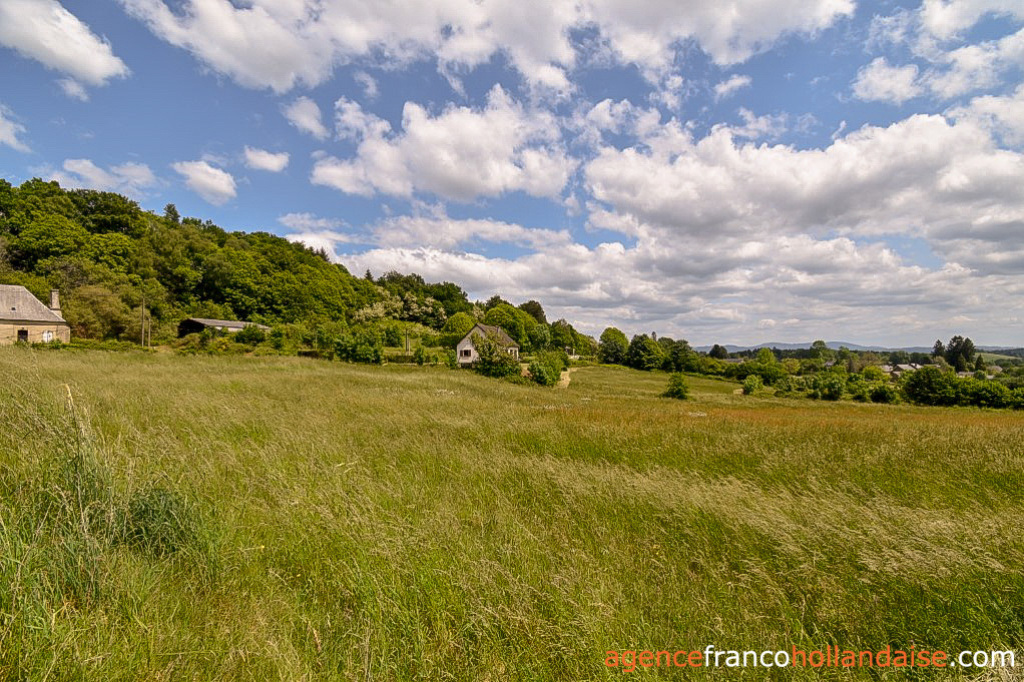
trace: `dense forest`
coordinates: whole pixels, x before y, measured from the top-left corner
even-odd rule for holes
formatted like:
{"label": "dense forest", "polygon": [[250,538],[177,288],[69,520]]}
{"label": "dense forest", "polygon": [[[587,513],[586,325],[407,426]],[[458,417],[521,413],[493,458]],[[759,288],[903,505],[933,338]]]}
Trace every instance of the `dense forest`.
{"label": "dense forest", "polygon": [[155,342],[173,342],[180,320],[190,317],[254,321],[273,327],[278,338],[287,337],[291,348],[330,346],[340,337],[372,338],[372,345],[398,345],[410,337],[419,345],[453,345],[477,320],[504,327],[526,352],[571,347],[590,354],[597,345],[562,319],[549,324],[540,303],[533,300],[516,306],[496,296],[485,302],[471,302],[462,288],[453,283],[427,283],[420,275],[389,272],[377,278],[353,276],[344,266],[330,262],[327,254],[266,232],[229,232],[206,220],[180,216],[172,203],[160,215],[141,209],[137,203],[119,194],[82,189],[64,190],[57,183],[33,179],[16,188],[0,178],[0,284],[21,284],[45,301],[51,288],[60,289],[64,315],[76,339],[140,341],[144,323]]}

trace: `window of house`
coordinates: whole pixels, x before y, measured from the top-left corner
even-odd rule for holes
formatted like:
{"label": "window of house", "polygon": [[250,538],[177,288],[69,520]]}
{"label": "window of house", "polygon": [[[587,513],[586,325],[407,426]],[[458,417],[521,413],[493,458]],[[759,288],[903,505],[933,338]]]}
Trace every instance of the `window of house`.
{"label": "window of house", "polygon": [[43,331],[42,339],[44,343],[50,343],[53,339],[53,332],[49,330]]}
{"label": "window of house", "polygon": [[470,357],[471,355],[471,350],[469,349],[464,349],[460,352],[462,353],[462,357]]}
{"label": "window of house", "polygon": [[27,329],[22,329],[17,331],[17,341],[27,343],[29,339],[29,334]]}

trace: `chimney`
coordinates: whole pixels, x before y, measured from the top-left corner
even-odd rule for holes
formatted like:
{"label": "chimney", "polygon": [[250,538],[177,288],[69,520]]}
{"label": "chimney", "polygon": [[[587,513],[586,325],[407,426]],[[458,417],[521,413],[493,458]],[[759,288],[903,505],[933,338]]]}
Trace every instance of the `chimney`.
{"label": "chimney", "polygon": [[52,289],[50,295],[50,302],[49,307],[52,311],[60,313],[59,289]]}

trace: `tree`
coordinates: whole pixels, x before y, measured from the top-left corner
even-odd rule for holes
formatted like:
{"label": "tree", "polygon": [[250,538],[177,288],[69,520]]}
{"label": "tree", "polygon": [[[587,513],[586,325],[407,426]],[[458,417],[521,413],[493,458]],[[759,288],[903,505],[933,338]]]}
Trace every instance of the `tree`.
{"label": "tree", "polygon": [[546,325],[547,322],[544,310],[541,304],[535,300],[530,300],[520,305],[519,308],[535,319],[538,323]]}
{"label": "tree", "polygon": [[528,334],[528,328],[536,325],[536,321],[526,313],[506,303],[501,303],[488,310],[484,318],[484,324],[499,326],[522,348],[527,351],[530,347],[530,340]]}
{"label": "tree", "polygon": [[499,305],[503,304],[511,306],[509,302],[501,298],[499,295],[496,294],[489,298],[484,305],[485,310],[489,310]]}
{"label": "tree", "polygon": [[623,332],[614,327],[608,327],[602,333],[600,337],[599,350],[599,357],[601,362],[609,364],[625,364],[626,356],[629,346],[629,341]]}
{"label": "tree", "polygon": [[933,346],[932,355],[936,357],[945,357],[946,353],[945,347],[941,340],[936,340]]}
{"label": "tree", "polygon": [[723,360],[729,358],[729,352],[725,347],[718,344],[714,344],[709,352],[709,356],[716,359]]}
{"label": "tree", "polygon": [[626,364],[636,369],[647,370],[659,369],[663,366],[665,358],[664,350],[657,342],[647,335],[635,335],[629,345],[626,358]]}
{"label": "tree", "polygon": [[832,359],[834,356],[834,352],[830,349],[828,347],[825,341],[821,340],[816,340],[811,344],[810,354],[812,358],[818,358],[826,361]]}
{"label": "tree", "polygon": [[443,347],[454,348],[469,332],[475,326],[476,322],[468,313],[461,312],[453,315],[447,320],[442,330],[440,338],[440,342]]}
{"label": "tree", "polygon": [[662,396],[677,399],[684,400],[688,398],[689,390],[683,374],[678,372],[670,374],[668,386]]}
{"label": "tree", "polygon": [[926,366],[908,374],[903,383],[903,390],[908,399],[913,403],[925,405],[953,405],[957,402],[956,377],[936,367]]}
{"label": "tree", "polygon": [[946,346],[944,356],[947,362],[959,372],[964,371],[973,363],[976,350],[974,345],[970,338],[954,335]]}
{"label": "tree", "polygon": [[167,203],[164,209],[164,218],[175,224],[180,224],[180,215],[174,203]]}

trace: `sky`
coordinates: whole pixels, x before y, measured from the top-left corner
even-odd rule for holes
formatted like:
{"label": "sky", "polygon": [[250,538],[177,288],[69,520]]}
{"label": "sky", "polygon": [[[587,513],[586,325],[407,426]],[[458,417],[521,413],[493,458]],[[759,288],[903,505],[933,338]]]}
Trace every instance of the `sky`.
{"label": "sky", "polygon": [[479,301],[497,293],[514,302],[539,299],[552,319],[562,317],[595,336],[612,324],[631,334],[653,331],[697,344],[834,340],[893,346],[926,345],[959,333],[989,345],[1024,346],[1024,4],[1017,0],[929,0],[918,2],[831,0],[257,0],[0,0],[0,176],[15,185],[34,177],[125,194],[156,213],[172,202],[180,212],[235,230],[271,232],[324,250],[354,273],[417,272],[429,281],[454,281]]}

